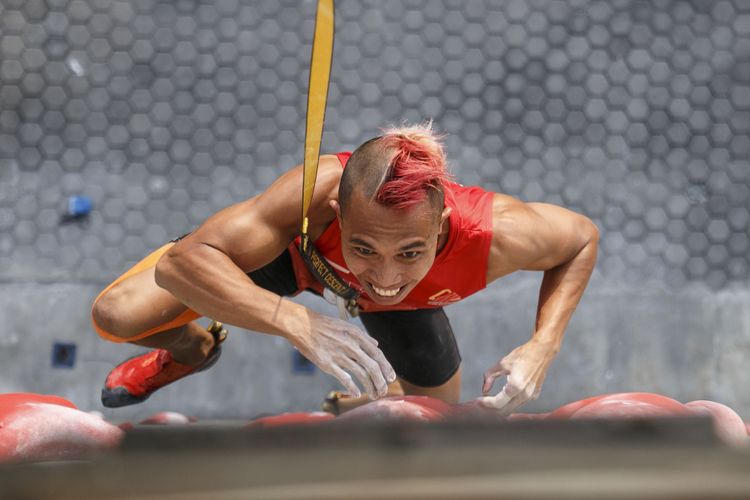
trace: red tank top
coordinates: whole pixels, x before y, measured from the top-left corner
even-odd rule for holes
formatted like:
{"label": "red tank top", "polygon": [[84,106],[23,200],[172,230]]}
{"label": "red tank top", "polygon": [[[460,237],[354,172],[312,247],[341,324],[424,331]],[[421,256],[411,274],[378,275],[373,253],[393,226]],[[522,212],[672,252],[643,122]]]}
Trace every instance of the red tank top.
{"label": "red tank top", "polygon": [[[360,293],[359,304],[362,311],[371,312],[386,310],[408,310],[440,307],[460,300],[486,287],[486,279],[489,251],[492,236],[491,213],[493,194],[478,187],[467,187],[454,183],[444,185],[445,205],[453,209],[449,217],[450,225],[449,235],[445,245],[438,254],[429,272],[417,286],[398,304],[387,306],[377,304],[367,295],[354,275],[350,273],[343,258],[341,247],[341,236],[338,221],[334,220],[315,242],[316,248],[350,286]],[[299,290],[311,289],[323,294],[323,287],[308,270],[297,248],[298,240],[289,247]],[[343,167],[351,155],[350,151],[336,154]]]}

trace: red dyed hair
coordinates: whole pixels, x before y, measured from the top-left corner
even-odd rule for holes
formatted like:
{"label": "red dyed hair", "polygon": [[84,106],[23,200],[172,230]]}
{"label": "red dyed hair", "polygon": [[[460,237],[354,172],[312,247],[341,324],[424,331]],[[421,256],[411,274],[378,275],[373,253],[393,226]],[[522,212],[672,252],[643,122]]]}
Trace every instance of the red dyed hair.
{"label": "red dyed hair", "polygon": [[381,144],[392,154],[386,174],[375,194],[374,199],[382,205],[400,209],[409,208],[422,202],[433,192],[443,194],[443,184],[452,179],[447,170],[445,154],[439,137],[433,133],[431,122],[423,124],[385,130],[380,139]]}

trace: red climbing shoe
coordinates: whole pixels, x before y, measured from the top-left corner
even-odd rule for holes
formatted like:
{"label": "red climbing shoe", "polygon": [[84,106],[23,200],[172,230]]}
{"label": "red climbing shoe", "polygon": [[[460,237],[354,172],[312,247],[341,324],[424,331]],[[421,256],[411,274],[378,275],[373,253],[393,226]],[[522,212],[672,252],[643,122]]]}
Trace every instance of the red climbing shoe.
{"label": "red climbing shoe", "polygon": [[214,337],[215,345],[204,361],[198,365],[187,365],[174,361],[170,353],[163,349],[154,349],[144,354],[133,357],[120,364],[111,371],[107,377],[101,395],[102,404],[106,407],[113,408],[136,404],[144,401],[157,390],[173,382],[192,374],[208,369],[218,361],[221,353],[220,343],[226,338],[227,331],[219,322],[213,322],[208,330]]}

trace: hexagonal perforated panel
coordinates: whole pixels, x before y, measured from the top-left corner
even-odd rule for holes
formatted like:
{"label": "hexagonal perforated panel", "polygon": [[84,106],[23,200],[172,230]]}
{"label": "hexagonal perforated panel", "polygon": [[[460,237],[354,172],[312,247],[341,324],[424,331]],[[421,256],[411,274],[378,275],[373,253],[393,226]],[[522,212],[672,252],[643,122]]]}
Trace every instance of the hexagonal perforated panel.
{"label": "hexagonal perforated panel", "polygon": [[[528,0],[462,2],[458,0],[366,1],[338,0],[336,45],[324,150],[350,149],[388,124],[432,118],[447,136],[447,149],[455,175],[462,181],[532,200],[562,204],[591,216],[604,233],[599,267],[608,278],[636,282],[655,278],[677,286],[696,280],[715,288],[748,281],[750,173],[750,6],[745,2]],[[1,0],[0,14],[0,279],[104,281],[166,240],[189,230],[214,211],[256,193],[301,159],[306,85],[314,2],[219,0],[215,2],[138,0]],[[96,206],[87,223],[58,224],[67,196],[86,193]]]}

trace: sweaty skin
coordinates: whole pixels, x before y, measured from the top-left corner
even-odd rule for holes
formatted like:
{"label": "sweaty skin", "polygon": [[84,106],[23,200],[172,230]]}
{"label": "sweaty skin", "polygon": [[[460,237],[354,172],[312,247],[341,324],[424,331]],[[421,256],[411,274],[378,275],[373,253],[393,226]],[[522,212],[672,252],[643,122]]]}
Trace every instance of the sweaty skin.
{"label": "sweaty skin", "polygon": [[[218,212],[187,237],[175,244],[160,260],[155,271],[152,309],[155,315],[174,314],[188,306],[198,313],[241,328],[282,336],[320,368],[340,380],[349,393],[357,397],[360,392],[351,374],[372,398],[384,395],[396,375],[372,339],[353,324],[323,316],[255,285],[245,273],[262,267],[283,251],[296,236],[299,225],[302,173],[300,166],[284,174],[262,194]],[[588,218],[557,206],[521,202],[507,195],[495,194],[493,205],[493,234],[488,265],[487,283],[518,270],[544,270],[536,322],[530,341],[512,351],[485,374],[483,392],[488,395],[496,378],[507,374],[507,382],[497,395],[481,398],[481,403],[507,414],[539,393],[549,365],[559,350],[565,328],[583,293],[597,258],[598,231]],[[342,214],[337,199],[342,168],[336,156],[322,156],[320,163],[318,180],[309,213],[311,238],[315,240],[338,214],[340,222],[343,252],[347,265],[375,302],[385,305],[399,303],[427,273],[448,234],[450,208],[438,213],[425,202],[405,212],[380,206],[354,191],[347,213]],[[437,388],[418,388],[402,383],[407,394],[418,393],[457,402],[460,384],[460,370],[449,382]],[[156,294],[157,286],[170,293]]]}

